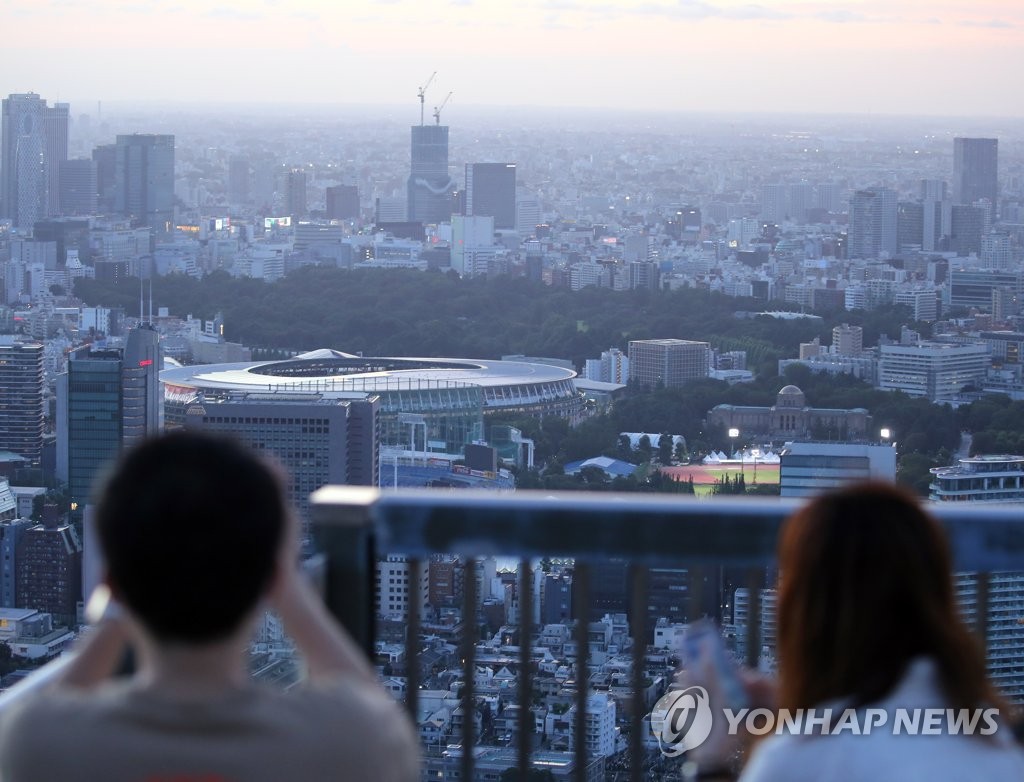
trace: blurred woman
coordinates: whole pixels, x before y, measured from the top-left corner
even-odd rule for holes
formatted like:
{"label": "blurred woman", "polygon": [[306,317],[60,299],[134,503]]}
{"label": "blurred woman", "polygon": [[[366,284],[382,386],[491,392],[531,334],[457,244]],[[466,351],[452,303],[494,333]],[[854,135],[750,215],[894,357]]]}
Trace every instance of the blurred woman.
{"label": "blurred woman", "polygon": [[[787,521],[780,536],[777,623],[779,669],[777,706],[784,711],[832,709],[829,730],[785,731],[758,743],[742,775],[743,782],[814,780],[951,780],[1024,779],[1024,754],[1012,738],[1007,707],[986,678],[984,653],[961,616],[955,600],[950,551],[939,523],[923,510],[915,497],[891,484],[865,482],[814,498]],[[898,709],[936,709],[938,730],[933,736],[895,730]],[[861,727],[868,709],[885,722],[866,734],[849,725],[839,732],[837,721],[846,709],[853,710]],[[702,780],[728,777],[704,755],[698,777]],[[954,728],[952,720],[974,718],[974,731]]]}

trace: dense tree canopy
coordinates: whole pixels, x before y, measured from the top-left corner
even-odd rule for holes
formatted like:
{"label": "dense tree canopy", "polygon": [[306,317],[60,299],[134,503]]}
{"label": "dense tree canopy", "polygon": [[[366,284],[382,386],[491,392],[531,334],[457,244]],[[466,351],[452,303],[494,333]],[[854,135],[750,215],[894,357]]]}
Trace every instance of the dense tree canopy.
{"label": "dense tree canopy", "polygon": [[[781,386],[792,382],[803,389],[811,407],[867,408],[876,426],[892,428],[901,450],[901,479],[922,491],[927,485],[929,466],[950,462],[963,430],[974,432],[973,452],[1024,452],[1024,403],[993,395],[954,412],[949,407],[877,390],[854,378],[814,375],[804,366],[789,366],[783,378],[776,375],[777,360],[796,355],[799,343],[818,337],[827,346],[832,327],[842,321],[864,327],[864,344],[873,344],[881,334],[897,336],[902,325],[914,325],[905,306],[889,306],[867,311],[825,313],[824,320],[785,320],[748,315],[766,308],[764,303],[696,290],[619,292],[592,287],[576,292],[515,278],[460,278],[456,275],[408,270],[346,270],[309,265],[272,284],[216,272],[199,281],[181,274],[154,279],[154,302],[177,315],[207,318],[223,312],[226,338],[249,345],[266,357],[323,347],[374,355],[405,355],[492,358],[509,353],[568,359],[578,366],[611,347],[625,349],[630,339],[675,337],[708,341],[719,350],[746,350],[749,368],[759,374],[754,383],[730,386],[715,380],[696,381],[683,388],[631,389],[607,414],[595,416],[572,430],[560,419],[510,421],[536,441],[538,463],[546,465],[545,475],[523,480],[543,480],[545,486],[602,489],[642,485],[647,490],[681,490],[651,485],[652,476],[609,481],[591,471],[581,476],[565,476],[560,465],[600,454],[642,463],[654,455],[666,462],[667,450],[634,452],[620,442],[619,433],[626,431],[685,435],[691,456],[729,446],[725,432],[703,426],[706,414],[716,404],[771,406]],[[74,292],[89,304],[124,308],[130,315],[138,312],[138,280],[128,278],[115,284],[79,279]]]}
{"label": "dense tree canopy", "polygon": [[[765,303],[696,290],[619,292],[591,287],[577,292],[535,283],[522,278],[460,279],[457,275],[409,270],[346,270],[309,265],[272,284],[216,272],[200,280],[182,275],[161,276],[153,281],[154,303],[178,315],[211,318],[219,311],[225,315],[225,337],[253,347],[298,350],[327,347],[373,355],[411,355],[486,358],[515,353],[568,359],[579,365],[610,347],[625,348],[630,339],[670,337],[707,340],[722,350],[747,350],[749,367],[774,374],[777,358],[795,356],[799,343],[819,336],[828,345],[833,321],[736,317],[736,312],[764,310]],[[80,278],[74,291],[90,305],[119,306],[132,315],[138,312],[138,281],[129,277],[115,284]],[[843,319],[864,322],[866,332],[896,331],[907,318],[905,309],[845,314]]]}

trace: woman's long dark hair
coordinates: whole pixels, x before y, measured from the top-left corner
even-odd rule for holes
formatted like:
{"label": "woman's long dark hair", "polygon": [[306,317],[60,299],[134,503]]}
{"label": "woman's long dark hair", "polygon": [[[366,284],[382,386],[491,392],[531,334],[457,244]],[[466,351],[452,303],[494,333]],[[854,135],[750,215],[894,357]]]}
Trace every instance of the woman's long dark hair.
{"label": "woman's long dark hair", "polygon": [[950,707],[967,709],[1001,704],[987,680],[983,651],[958,612],[953,589],[951,557],[943,530],[910,493],[888,483],[862,483],[817,497],[790,518],[781,533],[779,548],[778,644],[780,668],[780,707],[792,709],[808,708],[829,700],[852,697],[852,706],[863,706],[883,699],[902,678],[911,659],[925,655],[934,661]]}

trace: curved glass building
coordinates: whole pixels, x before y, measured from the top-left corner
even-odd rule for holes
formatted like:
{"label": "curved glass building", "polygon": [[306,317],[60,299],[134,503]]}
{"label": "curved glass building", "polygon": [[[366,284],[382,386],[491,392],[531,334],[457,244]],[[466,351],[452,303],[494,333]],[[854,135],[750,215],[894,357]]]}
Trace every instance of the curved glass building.
{"label": "curved glass building", "polygon": [[375,395],[380,398],[381,445],[420,451],[461,453],[465,444],[484,438],[483,416],[498,414],[508,418],[555,415],[576,423],[583,413],[583,398],[574,385],[575,372],[564,368],[523,362],[435,358],[362,357],[331,350],[317,350],[285,360],[189,366],[165,370],[161,375],[165,396],[165,423],[168,427],[182,424],[190,406],[258,395],[264,400],[295,401],[296,397],[327,399],[357,399]]}

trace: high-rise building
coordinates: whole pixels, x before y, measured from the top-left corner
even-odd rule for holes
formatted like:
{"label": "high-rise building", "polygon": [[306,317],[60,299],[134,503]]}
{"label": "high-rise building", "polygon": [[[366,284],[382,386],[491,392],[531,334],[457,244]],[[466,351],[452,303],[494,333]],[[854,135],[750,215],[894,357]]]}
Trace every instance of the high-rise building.
{"label": "high-rise building", "polygon": [[42,221],[35,224],[33,230],[33,237],[38,242],[54,242],[56,247],[55,267],[66,265],[69,252],[76,252],[83,258],[89,251],[90,219],[83,218],[60,218]]}
{"label": "high-rise building", "polygon": [[[1002,572],[989,575],[987,590],[987,613],[984,624],[987,669],[989,677],[1003,695],[1018,703],[1024,700],[1024,626],[1020,621],[1020,609],[1024,601],[1024,572]],[[1024,455],[986,455],[959,459],[959,465],[932,468],[933,480],[929,487],[929,497],[934,503],[954,502],[961,508],[964,503],[1024,507]],[[958,602],[966,620],[977,626],[978,601],[978,579],[976,573],[958,573],[954,575]]]}
{"label": "high-rise building", "polygon": [[55,103],[53,107],[49,108],[45,113],[47,177],[48,201],[47,214],[53,215],[62,213],[63,209],[60,199],[60,173],[62,163],[68,159],[69,103]]}
{"label": "high-rise building", "polygon": [[470,216],[490,216],[494,218],[494,229],[516,229],[516,165],[512,163],[474,163],[466,165],[465,215]]}
{"label": "high-rise building", "polygon": [[114,208],[116,212],[131,217],[158,233],[170,233],[174,224],[174,184],[175,140],[173,135],[134,134],[116,136]]}
{"label": "high-rise building", "polygon": [[[0,519],[0,556],[4,565],[0,568],[0,607],[12,608],[16,606],[17,549],[22,532],[36,523],[27,518],[14,518],[12,519]],[[6,481],[1,481],[0,490],[4,495],[10,494],[10,488]]]}
{"label": "high-rise building", "polygon": [[933,179],[922,179],[920,182],[920,198],[923,200],[942,200],[948,197],[948,185],[945,180]]}
{"label": "high-rise building", "polygon": [[372,396],[365,399],[329,400],[316,393],[292,394],[285,397],[254,393],[210,404],[202,400],[190,406],[185,417],[185,428],[229,434],[261,452],[273,455],[289,473],[289,498],[304,519],[308,517],[310,493],[328,484],[377,486],[378,481],[380,397]]}
{"label": "high-rise building", "polygon": [[408,203],[406,198],[397,197],[378,197],[375,202],[375,221],[377,225],[383,224],[406,223],[408,212]]}
{"label": "high-rise building", "polygon": [[849,258],[877,258],[883,253],[887,253],[891,256],[897,252],[897,193],[889,188],[875,188],[855,192],[851,198],[849,220],[849,241],[847,254]]}
{"label": "high-rise building", "polygon": [[989,212],[984,206],[955,204],[951,209],[951,217],[950,250],[955,251],[960,257],[981,253],[982,237],[988,232],[989,220]]}
{"label": "high-rise building", "polygon": [[844,323],[833,328],[832,352],[838,355],[851,356],[860,355],[863,351],[863,330],[861,326],[851,325]]}
{"label": "high-rise building", "polygon": [[44,389],[43,358],[44,346],[40,343],[16,341],[9,337],[0,339],[0,450],[10,451],[26,458],[30,463],[39,464],[41,456],[44,426]]}
{"label": "high-rise building", "polygon": [[540,621],[541,625],[568,623],[572,618],[572,576],[567,573],[545,573],[541,583],[540,598]]}
{"label": "high-rise building", "polygon": [[113,144],[99,146],[93,149],[92,158],[96,165],[97,197],[97,210],[102,214],[115,212],[117,181],[117,146]]}
{"label": "high-rise building", "polygon": [[44,509],[43,522],[22,530],[18,538],[15,565],[15,601],[18,608],[32,608],[52,614],[56,621],[65,625],[77,624],[77,606],[81,598],[82,544],[75,527],[61,518],[56,507],[52,505]]}
{"label": "high-rise building", "polygon": [[73,159],[61,162],[59,166],[60,212],[64,215],[93,215],[97,213],[98,198],[97,165],[94,159]]}
{"label": "high-rise building", "polygon": [[419,567],[418,578],[414,578],[416,572],[411,566],[407,557],[396,555],[389,555],[379,559],[376,565],[375,580],[375,614],[379,617],[384,617],[401,621],[407,620],[411,608],[421,613],[429,603],[429,573],[427,567]]}
{"label": "high-rise building", "polygon": [[357,185],[338,185],[331,187],[327,187],[325,192],[326,198],[326,215],[329,220],[346,220],[357,219],[360,215],[360,205],[358,189]]}
{"label": "high-rise building", "polygon": [[710,343],[678,339],[631,340],[628,345],[629,381],[653,388],[658,386],[671,387],[680,386],[693,379],[706,378],[710,370]]}
{"label": "high-rise building", "polygon": [[284,185],[285,197],[285,210],[294,220],[296,219],[308,217],[307,186],[307,176],[305,170],[295,169],[286,173]]}
{"label": "high-rise building", "polygon": [[857,481],[869,480],[896,481],[896,449],[890,445],[879,445],[830,442],[791,442],[780,454],[780,492],[783,497],[808,497]]}
{"label": "high-rise building", "polygon": [[986,455],[958,459],[959,465],[933,468],[929,471],[935,476],[929,487],[929,499],[938,502],[966,502],[992,504],[1009,504],[1024,505],[1024,455]]}
{"label": "high-rise building", "polygon": [[944,180],[922,179],[920,183],[920,196],[922,208],[922,226],[921,249],[927,251],[933,251],[946,249],[948,238],[951,232],[951,213],[952,201],[948,193],[948,186]]}
{"label": "high-rise building", "polygon": [[252,172],[248,159],[240,157],[231,157],[228,164],[228,198],[230,205],[241,206],[247,204],[250,199],[250,185]]}
{"label": "high-rise building", "polygon": [[814,208],[814,188],[810,183],[804,182],[792,184],[789,189],[789,215],[792,220],[801,223],[805,223],[810,209]]}
{"label": "high-rise building", "polygon": [[899,250],[919,249],[923,248],[924,220],[924,202],[900,201],[897,208],[897,242]]}
{"label": "high-rise building", "polygon": [[420,125],[411,127],[411,171],[407,185],[407,221],[434,224],[448,221],[452,214],[452,194],[456,185],[448,173],[449,126],[431,125]]}
{"label": "high-rise building", "polygon": [[934,402],[952,399],[959,395],[964,387],[973,385],[980,386],[990,365],[990,351],[986,344],[921,343],[914,345],[880,345],[879,374],[879,387],[888,390],[899,390],[911,396],[923,396]]}
{"label": "high-rise building", "polygon": [[542,221],[542,213],[540,203],[536,196],[523,188],[517,188],[516,207],[516,231],[522,237],[530,237],[534,235]]}
{"label": "high-rise building", "polygon": [[59,212],[59,165],[67,158],[69,105],[59,103],[50,108],[41,97],[33,93],[11,95],[2,101],[2,153],[0,157],[0,216],[11,219],[16,227],[29,229],[39,220]]}
{"label": "high-rise building", "polygon": [[991,307],[993,291],[1006,288],[1020,301],[1024,301],[1024,273],[1016,271],[981,270],[967,269],[955,269],[950,272],[949,303],[951,307],[979,308],[986,311]]}
{"label": "high-rise building", "polygon": [[844,189],[842,185],[838,183],[819,183],[816,188],[816,203],[817,207],[825,210],[830,213],[837,213],[841,211],[843,193]]}
{"label": "high-rise building", "polygon": [[92,500],[93,485],[99,473],[118,456],[121,450],[159,431],[161,402],[158,375],[162,362],[158,333],[149,326],[141,326],[129,331],[124,348],[98,349],[86,344],[70,353],[67,372],[59,376],[57,385],[58,453],[57,475],[67,483],[71,502],[76,511]]}
{"label": "high-rise building", "polygon": [[[953,200],[955,204],[973,204],[983,199],[989,200],[992,211],[998,207],[998,138],[970,138],[956,137],[954,143]],[[994,211],[989,216],[995,217]]]}
{"label": "high-rise building", "polygon": [[658,288],[660,277],[660,270],[657,263],[646,261],[633,261],[628,264],[629,282],[629,288],[634,290],[638,289],[655,290]]}
{"label": "high-rise building", "polygon": [[983,268],[1002,271],[1010,271],[1014,264],[1014,255],[1009,234],[992,233],[982,236],[980,256]]}
{"label": "high-rise building", "polygon": [[1005,287],[993,289],[992,294],[991,314],[996,321],[1003,321],[1020,314],[1021,304],[1022,299],[1011,287],[1003,286]]}
{"label": "high-rise building", "polygon": [[159,432],[161,427],[162,391],[159,381],[159,372],[162,368],[162,353],[158,333],[154,328],[144,325],[130,331],[125,342],[121,380],[122,410],[122,426],[121,437],[124,447],[130,447],[145,438]]}
{"label": "high-rise building", "polygon": [[494,218],[489,216],[466,217],[456,214],[452,218],[452,235],[451,268],[463,276],[474,276],[488,273],[488,264],[497,256],[497,248],[494,242]]}
{"label": "high-rise building", "polygon": [[789,186],[785,184],[768,183],[761,186],[761,200],[760,215],[762,220],[773,223],[783,222],[789,216]]}
{"label": "high-rise building", "polygon": [[897,292],[894,297],[894,303],[907,305],[912,310],[912,318],[917,321],[934,322],[938,316],[938,298],[934,289],[927,288],[923,289]]}
{"label": "high-rise building", "polygon": [[616,753],[616,700],[606,692],[595,692],[587,696],[585,719],[579,720],[576,714],[577,708],[575,704],[568,709],[565,718],[569,727],[568,746],[576,746],[574,733],[578,725],[582,724],[585,735],[586,756],[591,757],[609,757]]}

